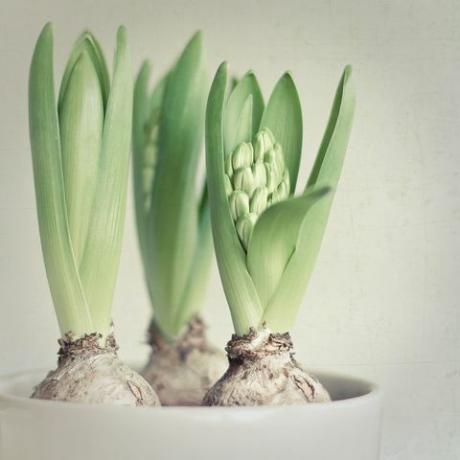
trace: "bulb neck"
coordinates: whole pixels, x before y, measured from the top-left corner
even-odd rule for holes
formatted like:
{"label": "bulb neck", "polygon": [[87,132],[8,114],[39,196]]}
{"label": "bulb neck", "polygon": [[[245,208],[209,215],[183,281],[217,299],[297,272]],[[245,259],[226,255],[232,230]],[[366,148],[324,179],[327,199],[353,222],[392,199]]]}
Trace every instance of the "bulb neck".
{"label": "bulb neck", "polygon": [[207,327],[204,321],[199,316],[195,316],[189,321],[183,334],[176,338],[165,337],[164,335],[156,323],[152,321],[148,330],[148,342],[151,346],[154,352],[163,352],[174,351],[176,352],[185,359],[188,353],[192,350],[197,349],[201,351],[206,351],[209,347],[207,340],[206,333]]}
{"label": "bulb neck", "polygon": [[68,332],[63,336],[58,341],[60,347],[58,353],[58,365],[60,366],[65,364],[66,362],[73,361],[77,358],[87,357],[105,353],[117,354],[118,346],[114,337],[113,332],[104,338],[101,333],[94,333],[86,334],[76,339],[72,332]]}
{"label": "bulb neck", "polygon": [[293,344],[289,333],[273,333],[268,329],[264,327],[258,330],[251,328],[248,334],[241,336],[233,335],[231,340],[227,344],[226,349],[230,363],[235,365],[243,363],[256,362],[267,360],[271,362],[278,361],[281,365],[293,359]]}

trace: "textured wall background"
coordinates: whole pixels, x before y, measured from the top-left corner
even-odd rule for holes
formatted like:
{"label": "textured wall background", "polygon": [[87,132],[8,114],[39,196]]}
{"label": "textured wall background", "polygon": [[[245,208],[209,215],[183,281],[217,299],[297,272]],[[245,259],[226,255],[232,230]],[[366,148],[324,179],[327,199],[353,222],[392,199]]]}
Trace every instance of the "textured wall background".
{"label": "textured wall background", "polygon": [[[211,76],[221,60],[227,59],[236,73],[254,68],[267,94],[284,69],[291,69],[302,96],[305,128],[305,154],[301,172],[306,178],[322,135],[333,96],[343,65],[352,62],[359,101],[349,152],[323,248],[294,333],[299,358],[307,365],[350,372],[379,382],[386,392],[382,460],[452,460],[460,458],[460,309],[457,290],[460,267],[460,170],[458,134],[460,126],[460,5],[456,0],[422,1],[373,0],[283,1],[112,1],[2,0],[0,4],[0,286],[0,372],[54,365],[58,331],[51,305],[40,250],[34,199],[27,122],[27,73],[33,46],[43,23],[51,19],[55,24],[56,76],[62,71],[71,44],[84,26],[93,30],[111,56],[116,26],[123,22],[128,28],[135,70],[143,57],[151,57],[159,75],[198,27],[204,30]],[[149,315],[130,207],[128,214],[122,261],[113,314],[123,357],[141,361],[148,351],[142,340]],[[209,290],[206,313],[212,339],[222,347],[231,333],[231,325],[217,272],[214,268]]]}

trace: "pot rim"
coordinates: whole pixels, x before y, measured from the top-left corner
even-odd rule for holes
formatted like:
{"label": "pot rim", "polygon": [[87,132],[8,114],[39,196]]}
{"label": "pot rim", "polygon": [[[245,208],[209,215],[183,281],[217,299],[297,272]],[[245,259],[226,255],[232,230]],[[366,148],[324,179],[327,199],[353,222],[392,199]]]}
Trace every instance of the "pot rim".
{"label": "pot rim", "polygon": [[[307,370],[320,379],[329,379],[359,386],[364,393],[357,396],[325,402],[319,402],[312,404],[279,406],[223,407],[187,406],[169,406],[155,407],[154,413],[185,413],[192,415],[214,414],[218,410],[230,414],[245,412],[253,412],[262,413],[282,411],[325,411],[359,405],[371,404],[381,399],[382,391],[378,385],[360,377],[355,377],[345,373],[329,371],[316,371],[312,369]],[[86,403],[80,403],[34,399],[9,393],[5,386],[17,379],[37,375],[37,384],[49,370],[34,368],[0,375],[0,407],[5,404],[9,406],[16,405],[27,406],[31,408],[44,408],[60,410],[88,410],[109,411],[123,409],[133,411],[153,409],[148,407],[134,407],[111,405],[97,405]]]}

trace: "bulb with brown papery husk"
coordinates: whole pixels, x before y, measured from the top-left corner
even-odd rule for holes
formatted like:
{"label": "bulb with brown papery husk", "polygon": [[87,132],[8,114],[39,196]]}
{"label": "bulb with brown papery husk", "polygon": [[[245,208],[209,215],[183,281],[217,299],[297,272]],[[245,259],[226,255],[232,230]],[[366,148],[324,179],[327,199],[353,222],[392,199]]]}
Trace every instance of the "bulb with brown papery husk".
{"label": "bulb with brown papery husk", "polygon": [[104,342],[100,334],[89,334],[77,339],[73,338],[72,334],[68,333],[58,341],[60,345],[58,367],[49,373],[43,381],[35,388],[31,398],[81,403],[102,404],[110,404],[128,406],[156,406],[160,405],[158,397],[146,380],[121,361],[117,355],[118,348],[113,335],[109,335]]}
{"label": "bulb with brown papery husk", "polygon": [[246,335],[241,337],[234,335],[227,345],[227,351],[229,362],[229,366],[225,374],[209,391],[205,396],[202,404],[206,406],[237,406],[288,405],[330,401],[330,397],[327,391],[317,379],[307,373],[297,362],[294,358],[292,342],[288,333],[280,334],[270,332],[266,327],[258,331],[253,329]]}
{"label": "bulb with brown papery husk", "polygon": [[227,361],[224,352],[209,344],[206,337],[206,327],[204,323],[198,316],[189,321],[186,332],[177,340],[167,341],[153,322],[149,330],[149,342],[152,347],[152,352],[148,362],[141,374],[152,385],[159,397],[162,405],[173,406],[193,406],[200,405],[205,394],[211,387],[223,374],[227,367]]}

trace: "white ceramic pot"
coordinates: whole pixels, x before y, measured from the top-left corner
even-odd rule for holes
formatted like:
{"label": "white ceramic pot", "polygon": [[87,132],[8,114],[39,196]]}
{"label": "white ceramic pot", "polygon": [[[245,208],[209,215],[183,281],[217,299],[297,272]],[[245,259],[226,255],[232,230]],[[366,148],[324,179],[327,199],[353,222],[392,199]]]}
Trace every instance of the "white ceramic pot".
{"label": "white ceramic pot", "polygon": [[241,408],[176,407],[172,408],[133,408],[109,406],[95,406],[27,399],[34,385],[45,376],[43,370],[0,377],[0,460],[182,460],[283,460],[315,459],[320,460],[375,460],[379,455],[381,392],[373,385],[363,380],[329,374],[316,373],[335,401],[300,406]]}

